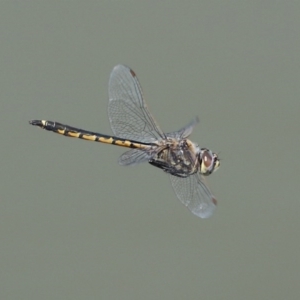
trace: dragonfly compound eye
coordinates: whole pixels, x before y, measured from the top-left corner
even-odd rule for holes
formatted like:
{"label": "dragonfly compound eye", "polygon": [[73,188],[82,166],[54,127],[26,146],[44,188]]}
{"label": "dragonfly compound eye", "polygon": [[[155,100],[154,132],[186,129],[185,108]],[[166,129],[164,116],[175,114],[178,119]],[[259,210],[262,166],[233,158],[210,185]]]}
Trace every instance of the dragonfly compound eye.
{"label": "dragonfly compound eye", "polygon": [[201,162],[200,167],[200,173],[206,176],[209,175],[216,170],[219,166],[220,165],[219,160],[216,154],[211,151],[207,149],[203,148],[202,150],[201,148],[200,159]]}
{"label": "dragonfly compound eye", "polygon": [[210,168],[212,164],[213,159],[211,155],[208,151],[205,151],[202,156],[202,160],[204,165],[207,169],[211,169]]}

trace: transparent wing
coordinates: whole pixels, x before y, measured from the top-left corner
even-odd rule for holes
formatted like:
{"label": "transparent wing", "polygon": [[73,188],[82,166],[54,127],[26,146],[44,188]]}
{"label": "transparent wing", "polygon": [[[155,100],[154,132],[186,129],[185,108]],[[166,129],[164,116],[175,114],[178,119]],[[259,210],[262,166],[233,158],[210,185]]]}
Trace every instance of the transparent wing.
{"label": "transparent wing", "polygon": [[108,114],[112,130],[117,137],[144,142],[152,142],[159,139],[165,138],[165,136],[155,121],[148,109],[143,97],[141,87],[135,73],[128,67],[121,65],[117,65],[111,73],[109,83],[109,97]]}
{"label": "transparent wing", "polygon": [[188,124],[179,130],[174,132],[168,133],[167,132],[166,136],[174,138],[179,138],[177,139],[183,138],[187,138],[192,132],[194,128],[199,122],[199,118],[197,117],[196,117]]}
{"label": "transparent wing", "polygon": [[151,155],[147,152],[144,150],[132,149],[124,153],[119,157],[119,161],[118,161],[120,165],[128,166],[129,165],[135,165],[144,162],[148,162],[148,161],[151,157]]}
{"label": "transparent wing", "polygon": [[171,182],[174,190],[176,194],[179,199],[192,213],[201,218],[206,218],[210,217],[213,213],[216,207],[217,202],[215,198],[210,191],[204,181],[204,178],[198,173],[197,173],[185,178],[183,178],[170,175]]}

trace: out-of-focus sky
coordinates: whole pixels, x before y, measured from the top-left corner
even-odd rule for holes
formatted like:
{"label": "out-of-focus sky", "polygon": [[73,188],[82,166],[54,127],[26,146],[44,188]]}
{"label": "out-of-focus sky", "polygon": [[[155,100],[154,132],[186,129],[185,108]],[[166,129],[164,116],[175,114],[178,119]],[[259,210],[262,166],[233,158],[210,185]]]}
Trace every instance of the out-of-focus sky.
{"label": "out-of-focus sky", "polygon": [[[300,251],[299,153],[300,73],[300,1],[294,1],[83,1],[3,1],[0,5],[0,102],[1,106],[0,237],[0,299],[9,299],[208,299],[279,300],[299,299]],[[198,115],[201,121],[192,134],[192,140],[219,153],[222,160],[220,170],[207,179],[218,200],[218,208],[212,219],[202,220],[194,216],[176,199],[167,176],[160,170],[146,164],[135,167],[120,167],[116,161],[124,149],[62,137],[27,125],[29,119],[47,119],[107,134],[111,133],[107,113],[109,75],[113,67],[120,63],[128,65],[137,73],[150,109],[163,130],[169,132],[178,129]]]}

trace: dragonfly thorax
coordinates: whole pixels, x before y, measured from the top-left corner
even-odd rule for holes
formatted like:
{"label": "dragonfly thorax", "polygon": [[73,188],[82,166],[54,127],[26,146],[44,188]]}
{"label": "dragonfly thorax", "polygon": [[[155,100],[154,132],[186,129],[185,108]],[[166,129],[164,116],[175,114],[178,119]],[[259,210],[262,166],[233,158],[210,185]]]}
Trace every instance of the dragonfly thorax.
{"label": "dragonfly thorax", "polygon": [[166,172],[179,177],[187,177],[197,172],[200,167],[199,154],[200,156],[200,148],[195,144],[187,139],[183,139],[179,140],[175,139],[168,139],[167,143],[163,144],[157,152],[151,159],[149,163],[164,170]]}

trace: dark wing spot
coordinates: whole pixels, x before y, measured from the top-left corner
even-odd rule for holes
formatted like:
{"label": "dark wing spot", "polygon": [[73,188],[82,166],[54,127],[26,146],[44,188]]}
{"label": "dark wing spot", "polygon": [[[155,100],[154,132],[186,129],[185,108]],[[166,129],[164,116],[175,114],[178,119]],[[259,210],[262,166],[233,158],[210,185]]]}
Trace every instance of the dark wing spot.
{"label": "dark wing spot", "polygon": [[212,199],[211,199],[214,205],[217,206],[217,202],[216,198],[212,197]]}
{"label": "dark wing spot", "polygon": [[131,69],[130,68],[130,72],[133,77],[137,77],[136,76],[135,72]]}

